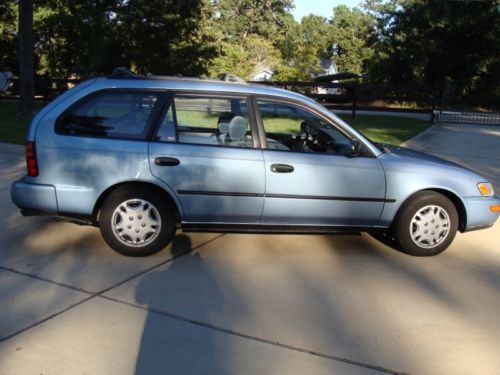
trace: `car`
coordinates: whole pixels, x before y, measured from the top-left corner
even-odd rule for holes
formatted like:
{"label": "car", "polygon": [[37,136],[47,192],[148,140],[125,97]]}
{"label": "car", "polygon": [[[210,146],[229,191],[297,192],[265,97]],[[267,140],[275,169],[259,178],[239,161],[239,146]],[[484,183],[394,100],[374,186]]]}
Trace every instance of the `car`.
{"label": "car", "polygon": [[176,230],[208,232],[305,233],[317,234],[349,231],[377,233],[393,240],[396,247],[411,255],[426,256],[438,254],[450,245],[457,231],[464,232],[492,226],[499,216],[500,204],[488,179],[456,164],[400,147],[374,143],[315,101],[299,94],[267,86],[248,84],[229,75],[223,80],[119,74],[85,81],[61,95],[40,111],[31,122],[26,139],[27,174],[11,186],[12,200],[24,215],[50,215],[83,224],[97,226],[108,245],[119,253],[129,256],[146,256],[162,250],[174,237]]}

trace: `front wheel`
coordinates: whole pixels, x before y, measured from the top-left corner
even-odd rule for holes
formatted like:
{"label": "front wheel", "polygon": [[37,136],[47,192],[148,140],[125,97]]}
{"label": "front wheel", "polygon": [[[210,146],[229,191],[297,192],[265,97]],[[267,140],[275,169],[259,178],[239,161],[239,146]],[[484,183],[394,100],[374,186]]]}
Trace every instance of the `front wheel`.
{"label": "front wheel", "polygon": [[436,255],[444,251],[452,242],[456,234],[458,227],[458,215],[457,210],[453,203],[445,196],[436,192],[428,191],[424,191],[416,194],[407,202],[402,207],[393,225],[393,230],[397,241],[404,252],[416,256],[431,256]]}
{"label": "front wheel", "polygon": [[172,211],[165,199],[155,190],[151,188],[135,188],[131,186],[124,186],[112,192],[105,200],[102,206],[99,221],[100,230],[104,239],[110,247],[119,253],[128,256],[147,256],[162,250],[173,238],[175,227]]}

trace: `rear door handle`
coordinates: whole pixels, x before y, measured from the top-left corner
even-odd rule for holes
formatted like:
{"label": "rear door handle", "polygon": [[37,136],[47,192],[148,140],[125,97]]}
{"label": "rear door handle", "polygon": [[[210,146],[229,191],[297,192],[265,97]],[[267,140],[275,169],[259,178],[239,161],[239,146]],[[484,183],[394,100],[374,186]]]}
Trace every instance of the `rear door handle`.
{"label": "rear door handle", "polygon": [[156,157],[154,161],[156,165],[161,166],[176,166],[180,164],[180,162],[178,159],[170,157]]}
{"label": "rear door handle", "polygon": [[271,171],[275,173],[290,173],[294,171],[294,167],[290,165],[284,164],[272,164],[271,167]]}

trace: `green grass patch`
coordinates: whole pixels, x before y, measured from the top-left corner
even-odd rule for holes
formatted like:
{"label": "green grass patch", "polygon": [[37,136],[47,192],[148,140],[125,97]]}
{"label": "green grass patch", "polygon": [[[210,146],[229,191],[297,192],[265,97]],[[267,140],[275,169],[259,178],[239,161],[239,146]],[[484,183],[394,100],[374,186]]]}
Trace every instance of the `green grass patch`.
{"label": "green grass patch", "polygon": [[351,115],[341,114],[339,117],[373,141],[378,142],[398,145],[406,141],[427,129],[430,125],[429,121],[411,118],[379,115],[357,115],[353,120]]}
{"label": "green grass patch", "polygon": [[[20,144],[24,144],[27,130],[32,117],[31,115],[20,115],[17,111],[17,102],[5,101],[0,101],[0,141],[4,142]],[[42,105],[36,104],[37,109]]]}

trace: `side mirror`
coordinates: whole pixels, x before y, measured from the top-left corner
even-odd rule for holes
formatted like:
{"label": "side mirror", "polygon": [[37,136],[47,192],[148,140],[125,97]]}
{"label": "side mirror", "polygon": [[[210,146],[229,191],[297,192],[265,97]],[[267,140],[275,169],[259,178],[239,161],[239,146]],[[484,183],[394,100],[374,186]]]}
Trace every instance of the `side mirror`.
{"label": "side mirror", "polygon": [[350,148],[350,156],[355,157],[355,156],[359,156],[362,146],[361,142],[360,141],[356,139],[352,139],[351,141]]}

